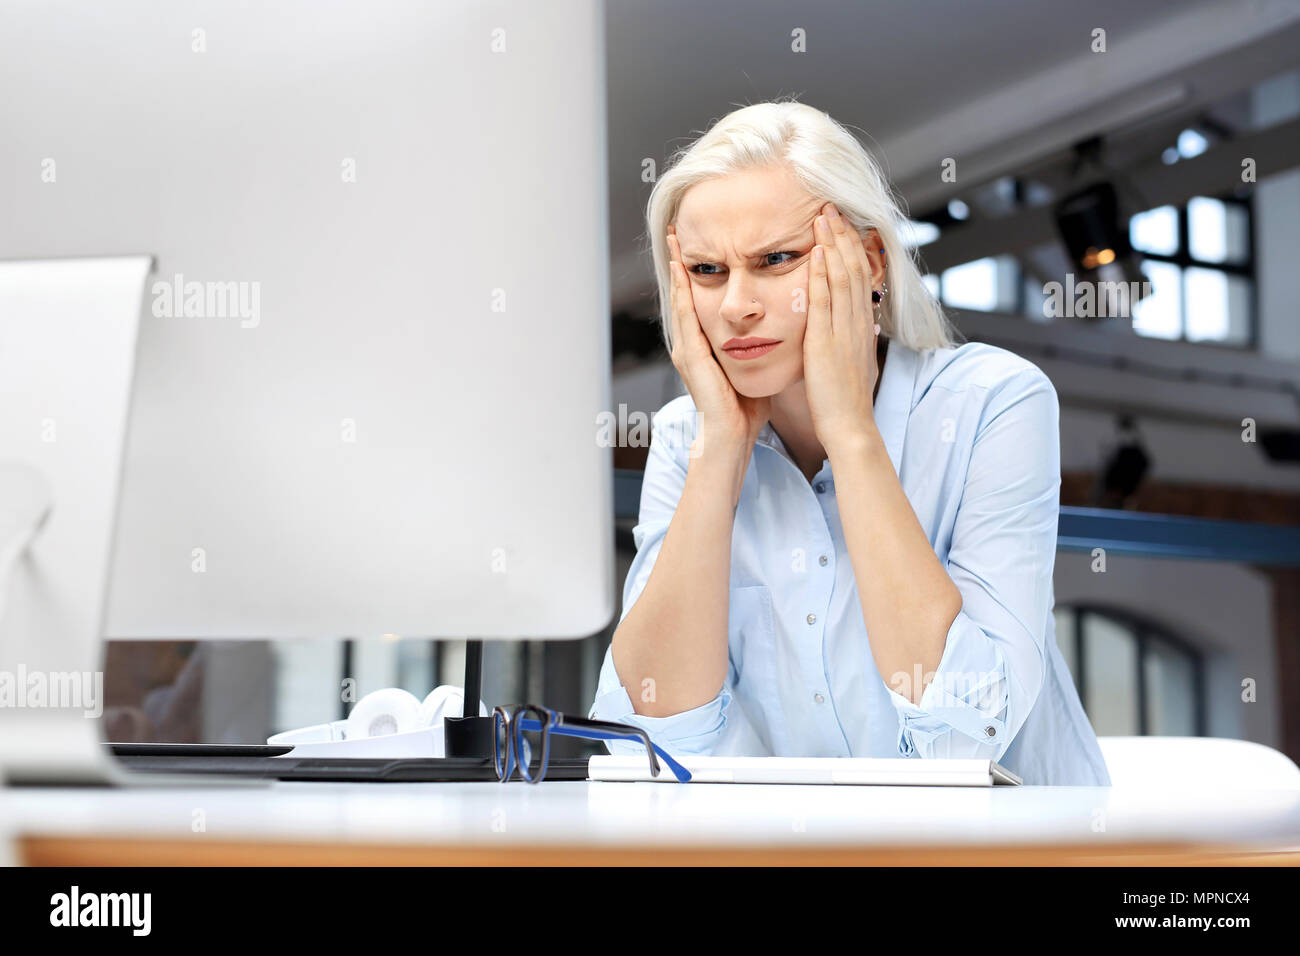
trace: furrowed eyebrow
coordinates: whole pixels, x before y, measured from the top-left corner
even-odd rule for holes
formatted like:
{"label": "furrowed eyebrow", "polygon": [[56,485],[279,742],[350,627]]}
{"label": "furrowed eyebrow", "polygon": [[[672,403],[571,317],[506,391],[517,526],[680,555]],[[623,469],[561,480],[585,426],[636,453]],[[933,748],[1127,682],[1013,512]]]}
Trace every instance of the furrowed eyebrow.
{"label": "furrowed eyebrow", "polygon": [[[761,247],[761,251],[749,253],[745,258],[756,258],[763,255],[781,251],[785,247],[802,243],[807,230],[800,230],[792,235],[766,244]],[[681,254],[685,257],[707,261],[714,257],[683,249]]]}

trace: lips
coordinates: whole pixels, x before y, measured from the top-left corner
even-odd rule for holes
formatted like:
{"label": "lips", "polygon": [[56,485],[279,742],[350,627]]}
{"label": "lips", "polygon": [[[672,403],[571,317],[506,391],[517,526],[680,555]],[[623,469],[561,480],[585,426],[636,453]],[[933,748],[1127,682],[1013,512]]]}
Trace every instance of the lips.
{"label": "lips", "polygon": [[724,343],[723,349],[729,351],[735,348],[746,348],[770,344],[777,344],[781,340],[774,340],[769,338],[755,337],[747,337],[745,338],[733,338]]}
{"label": "lips", "polygon": [[768,338],[750,337],[746,338],[733,338],[724,344],[723,349],[730,357],[743,360],[757,358],[772,351],[781,341]]}

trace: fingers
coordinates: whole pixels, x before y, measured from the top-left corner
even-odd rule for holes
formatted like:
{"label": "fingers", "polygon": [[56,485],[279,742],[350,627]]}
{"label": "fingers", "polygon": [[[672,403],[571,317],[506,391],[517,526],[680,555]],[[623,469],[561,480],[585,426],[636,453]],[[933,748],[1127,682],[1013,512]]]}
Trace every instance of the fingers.
{"label": "fingers", "polygon": [[[680,249],[674,229],[670,226],[667,239],[670,255],[669,265],[671,278],[670,286],[672,297],[670,305],[671,322],[674,350],[680,347],[684,349],[690,342],[687,322],[684,313],[691,300],[688,279],[681,261]],[[693,313],[693,303],[690,307]]]}
{"label": "fingers", "polygon": [[[843,219],[839,221],[839,234],[835,230],[828,215],[819,215],[815,220],[814,225],[817,241],[825,247],[827,278],[832,300],[831,315],[831,332],[836,335],[849,332],[855,317],[863,315],[861,281],[853,272],[853,260],[846,254]],[[825,208],[832,208],[829,203]]]}
{"label": "fingers", "polygon": [[820,243],[814,247],[809,274],[809,307],[807,327],[805,334],[805,346],[811,340],[815,341],[831,333],[831,317],[832,299],[828,279],[825,249]]}
{"label": "fingers", "polygon": [[855,315],[870,316],[874,307],[869,293],[873,286],[872,269],[865,250],[863,240],[844,218],[839,215],[833,203],[827,203],[828,216],[832,232],[835,236],[847,270],[851,278]]}
{"label": "fingers", "polygon": [[681,259],[680,248],[674,231],[669,227],[668,242],[670,253],[670,270],[674,278],[672,285],[673,300],[670,306],[672,314],[674,348],[680,343],[683,356],[695,352],[712,357],[712,350],[694,308],[689,278]]}

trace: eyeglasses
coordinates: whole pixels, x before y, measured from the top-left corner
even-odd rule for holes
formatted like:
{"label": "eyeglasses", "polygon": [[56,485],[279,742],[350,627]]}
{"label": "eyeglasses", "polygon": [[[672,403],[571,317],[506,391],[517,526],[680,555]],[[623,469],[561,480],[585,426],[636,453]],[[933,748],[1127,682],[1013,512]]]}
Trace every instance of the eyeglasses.
{"label": "eyeglasses", "polygon": [[645,744],[653,777],[661,773],[656,754],[668,765],[679,782],[691,781],[690,772],[652,742],[645,730],[626,724],[573,717],[539,705],[522,705],[511,712],[499,705],[493,709],[494,760],[499,782],[510,780],[517,763],[522,778],[530,783],[537,783],[544,778],[549,759],[549,746],[551,733],[593,739],[637,739]]}

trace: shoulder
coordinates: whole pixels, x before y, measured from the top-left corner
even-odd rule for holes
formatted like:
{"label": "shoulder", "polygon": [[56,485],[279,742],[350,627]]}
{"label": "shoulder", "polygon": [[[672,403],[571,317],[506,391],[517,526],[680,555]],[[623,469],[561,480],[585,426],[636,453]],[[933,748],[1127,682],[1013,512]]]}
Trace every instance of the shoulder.
{"label": "shoulder", "polygon": [[980,342],[970,342],[954,347],[919,351],[913,401],[919,403],[932,389],[948,392],[968,393],[971,401],[1004,407],[1035,394],[1041,394],[1053,404],[1057,401],[1054,387],[1046,374],[1031,361],[1006,349]]}
{"label": "shoulder", "polygon": [[954,347],[919,351],[916,391],[918,396],[929,388],[941,388],[951,391],[978,389],[989,391],[1005,387],[1008,383],[1035,380],[1050,386],[1050,380],[1033,362],[1006,349],[980,342],[970,342]]}

